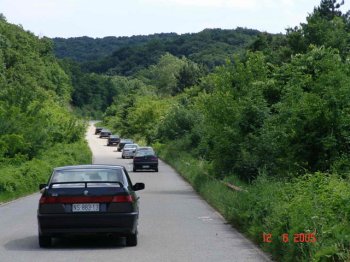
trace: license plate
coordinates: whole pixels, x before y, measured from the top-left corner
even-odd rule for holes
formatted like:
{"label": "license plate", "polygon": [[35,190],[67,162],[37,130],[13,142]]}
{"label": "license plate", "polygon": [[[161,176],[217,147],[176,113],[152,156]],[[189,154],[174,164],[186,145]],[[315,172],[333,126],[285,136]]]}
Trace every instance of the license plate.
{"label": "license plate", "polygon": [[72,207],[72,212],[95,212],[99,211],[99,203],[85,203],[83,204],[73,204]]}
{"label": "license plate", "polygon": [[148,165],[143,165],[142,168],[150,168],[150,166]]}

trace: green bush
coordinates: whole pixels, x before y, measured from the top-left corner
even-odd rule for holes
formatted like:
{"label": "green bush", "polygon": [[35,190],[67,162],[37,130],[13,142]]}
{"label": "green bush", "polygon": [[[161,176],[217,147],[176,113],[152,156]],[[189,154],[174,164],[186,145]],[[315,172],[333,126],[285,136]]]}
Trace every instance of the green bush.
{"label": "green bush", "polygon": [[[162,144],[156,143],[154,146],[162,158],[169,163],[185,177],[200,194],[232,224],[236,226],[265,250],[272,254],[273,258],[279,261],[345,261],[350,259],[349,249],[350,241],[350,209],[348,205],[350,198],[349,182],[336,175],[321,173],[308,174],[290,181],[272,178],[262,174],[250,185],[240,182],[247,192],[232,191],[213,176],[209,176],[211,165],[207,161],[195,159],[189,154],[181,150],[181,144],[178,140],[168,144]],[[294,243],[294,235],[298,233],[315,233],[316,243]],[[272,233],[272,243],[262,243],[262,233]],[[282,234],[289,234],[289,242],[285,244],[282,240]],[[232,174],[232,181],[239,181]]]}
{"label": "green bush", "polygon": [[15,165],[8,164],[0,166],[0,201],[7,201],[37,191],[39,183],[46,183],[54,167],[67,165],[84,164],[90,164],[92,156],[87,144],[86,141],[80,140],[71,144],[57,144],[49,149],[42,152],[38,157],[26,162],[21,161]]}

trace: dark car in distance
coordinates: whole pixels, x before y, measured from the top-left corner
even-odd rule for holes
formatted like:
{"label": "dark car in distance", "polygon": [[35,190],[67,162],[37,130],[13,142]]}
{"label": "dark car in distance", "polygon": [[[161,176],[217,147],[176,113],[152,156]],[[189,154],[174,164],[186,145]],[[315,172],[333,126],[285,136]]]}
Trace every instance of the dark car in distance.
{"label": "dark car in distance", "polygon": [[158,158],[155,153],[152,147],[139,147],[136,151],[133,160],[133,171],[135,172],[140,169],[150,169],[156,171],[154,172],[158,172]]}
{"label": "dark car in distance", "polygon": [[134,143],[132,139],[121,139],[118,145],[117,150],[119,152],[121,152],[125,145],[126,144],[132,144]]}
{"label": "dark car in distance", "polygon": [[145,185],[141,183],[132,184],[132,183],[125,167],[115,165],[79,165],[77,166],[67,166],[55,168],[47,184],[41,184],[39,187],[42,193],[39,203],[37,214],[39,241],[40,247],[49,247],[52,243],[52,238],[57,237],[83,235],[90,234],[126,237],[126,246],[137,246],[137,229],[139,213],[138,202],[138,198],[135,191],[144,189]]}
{"label": "dark car in distance", "polygon": [[98,137],[102,138],[106,138],[107,136],[107,138],[111,135],[112,135],[111,131],[110,131],[107,129],[102,129],[100,133],[100,136]]}
{"label": "dark car in distance", "polygon": [[107,142],[107,146],[118,145],[118,144],[120,141],[120,137],[116,135],[110,135],[108,138]]}
{"label": "dark car in distance", "polygon": [[103,127],[96,127],[95,131],[95,135],[100,134],[101,130],[102,132]]}

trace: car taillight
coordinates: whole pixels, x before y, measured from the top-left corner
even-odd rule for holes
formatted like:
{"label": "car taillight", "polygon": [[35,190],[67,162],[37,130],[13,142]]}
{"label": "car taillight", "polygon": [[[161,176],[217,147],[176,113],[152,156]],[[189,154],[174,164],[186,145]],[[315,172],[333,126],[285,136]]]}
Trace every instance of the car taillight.
{"label": "car taillight", "polygon": [[158,160],[158,158],[154,156],[153,157],[152,155],[151,160]]}
{"label": "car taillight", "polygon": [[39,201],[40,204],[47,204],[52,203],[52,200],[48,198],[51,198],[49,197],[41,196],[40,200]]}
{"label": "car taillight", "polygon": [[122,195],[124,196],[114,196],[112,200],[112,202],[119,202],[117,203],[126,202],[133,202],[133,199],[131,195],[124,195],[126,196]]}
{"label": "car taillight", "polygon": [[63,197],[43,196],[40,199],[39,203],[42,204],[50,204],[63,203],[61,204],[70,203],[89,203],[120,202],[133,202],[133,199],[131,195],[123,195],[119,196],[85,196]]}

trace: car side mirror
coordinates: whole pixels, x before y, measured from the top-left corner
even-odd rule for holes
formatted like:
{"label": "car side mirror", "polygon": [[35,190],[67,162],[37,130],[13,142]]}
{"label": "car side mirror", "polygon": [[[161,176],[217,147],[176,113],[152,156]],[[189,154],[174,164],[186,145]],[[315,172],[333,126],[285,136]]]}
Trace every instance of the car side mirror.
{"label": "car side mirror", "polygon": [[145,188],[145,184],[143,183],[137,183],[133,185],[132,188],[134,191],[143,190]]}

